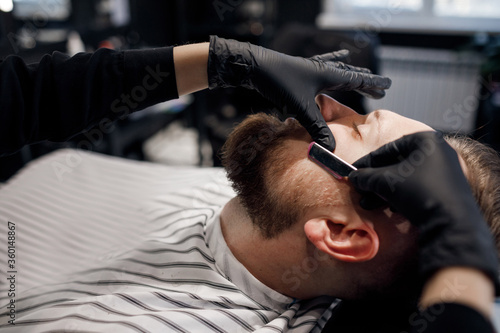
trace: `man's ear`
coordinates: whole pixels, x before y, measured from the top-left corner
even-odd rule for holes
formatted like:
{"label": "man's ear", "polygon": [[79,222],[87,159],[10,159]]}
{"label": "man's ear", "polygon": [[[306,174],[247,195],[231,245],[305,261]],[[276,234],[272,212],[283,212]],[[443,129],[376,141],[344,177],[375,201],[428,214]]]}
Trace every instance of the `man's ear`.
{"label": "man's ear", "polygon": [[319,218],[321,219],[312,219],[306,222],[304,226],[304,230],[309,240],[321,251],[339,260],[347,262],[361,262],[370,260],[377,254],[379,247],[379,239],[378,235],[371,224],[366,223],[361,220],[345,222],[337,222],[327,219]]}

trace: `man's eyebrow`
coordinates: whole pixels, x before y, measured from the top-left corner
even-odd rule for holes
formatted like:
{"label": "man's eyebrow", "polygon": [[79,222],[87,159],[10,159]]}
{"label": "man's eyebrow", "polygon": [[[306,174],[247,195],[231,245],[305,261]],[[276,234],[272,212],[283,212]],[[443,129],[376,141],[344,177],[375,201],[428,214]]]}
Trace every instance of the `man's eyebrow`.
{"label": "man's eyebrow", "polygon": [[378,110],[374,110],[376,111],[373,111],[374,116],[377,120],[377,133],[380,138],[381,128],[381,112]]}

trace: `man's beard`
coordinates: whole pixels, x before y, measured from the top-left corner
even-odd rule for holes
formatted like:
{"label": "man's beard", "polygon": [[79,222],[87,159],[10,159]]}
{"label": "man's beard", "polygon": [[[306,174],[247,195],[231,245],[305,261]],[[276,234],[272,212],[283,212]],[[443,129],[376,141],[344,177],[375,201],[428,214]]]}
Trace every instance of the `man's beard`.
{"label": "man's beard", "polygon": [[291,198],[292,193],[279,191],[283,171],[287,168],[289,161],[284,144],[285,140],[290,139],[304,138],[304,140],[311,140],[306,130],[296,121],[281,122],[278,118],[263,113],[259,113],[248,117],[234,129],[227,139],[222,152],[222,163],[234,188],[253,223],[262,231],[262,235],[267,238],[274,237],[297,221],[302,211],[301,206],[296,199]]}
{"label": "man's beard", "polygon": [[[304,213],[309,209],[317,209],[317,207],[334,207],[353,204],[353,189],[345,182],[338,181],[322,170],[307,178],[308,167],[301,168],[307,163],[299,164],[295,174],[300,177],[293,177],[292,172],[286,173],[297,159],[290,156],[290,142],[295,145],[299,139],[307,143],[312,140],[305,129],[296,121],[283,123],[275,117],[264,114],[258,114],[247,117],[229,136],[222,150],[223,164],[241,203],[255,226],[261,230],[263,237],[270,239],[289,229],[304,217]],[[360,285],[359,294],[352,298],[361,297],[365,299],[381,299],[383,295],[393,297],[409,292],[409,288],[413,288],[410,277],[415,276],[413,261],[407,261],[391,274],[395,277],[386,283],[375,286]],[[306,143],[303,157],[299,157],[307,160]],[[319,176],[322,172],[327,175],[324,179]]]}

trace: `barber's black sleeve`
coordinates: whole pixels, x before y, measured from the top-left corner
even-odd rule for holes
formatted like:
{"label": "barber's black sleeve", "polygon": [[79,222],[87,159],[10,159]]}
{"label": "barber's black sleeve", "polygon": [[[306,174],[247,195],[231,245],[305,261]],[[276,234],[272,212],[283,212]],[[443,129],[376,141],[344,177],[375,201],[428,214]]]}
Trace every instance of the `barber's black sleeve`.
{"label": "barber's black sleeve", "polygon": [[492,325],[483,315],[469,307],[455,303],[437,303],[416,316],[410,316],[411,333],[441,333],[445,332],[462,333],[494,333],[495,331]]}
{"label": "barber's black sleeve", "polygon": [[390,301],[373,301],[369,302],[355,301],[343,301],[335,308],[329,321],[322,331],[324,333],[351,333],[355,332],[370,333],[488,333],[494,333],[495,331],[491,323],[482,315],[470,307],[455,303],[438,303],[421,312],[410,302],[406,303],[403,298]]}
{"label": "barber's black sleeve", "polygon": [[15,152],[27,144],[45,140],[56,141],[63,141],[100,122],[107,122],[126,117],[129,114],[154,104],[178,97],[173,60],[173,46],[157,49],[124,51],[120,52],[102,48],[94,53],[81,53],[71,57],[58,52],[44,56],[38,64],[27,64],[18,56],[10,56],[0,62],[0,156]]}

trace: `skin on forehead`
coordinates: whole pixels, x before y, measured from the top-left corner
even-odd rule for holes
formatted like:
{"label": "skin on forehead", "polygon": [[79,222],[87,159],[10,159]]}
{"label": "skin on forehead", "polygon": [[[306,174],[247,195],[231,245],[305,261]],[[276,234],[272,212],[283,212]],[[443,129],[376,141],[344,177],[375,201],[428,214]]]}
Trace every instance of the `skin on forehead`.
{"label": "skin on forehead", "polygon": [[[307,155],[307,150],[311,139],[303,128],[295,128],[293,136],[284,141],[281,149],[287,153],[282,159],[287,167],[280,169],[279,186],[274,187],[280,189],[280,193],[298,193],[296,202],[286,199],[292,205],[300,205],[302,214],[297,224],[298,228],[290,229],[290,233],[302,234],[301,226],[308,220],[322,217],[333,221],[335,226],[339,223],[347,225],[354,221],[362,221],[375,230],[380,241],[380,247],[377,255],[378,261],[394,263],[395,267],[401,260],[405,260],[413,255],[416,233],[413,226],[402,215],[393,213],[389,208],[366,211],[359,204],[362,195],[356,191],[347,179],[337,179],[309,159]],[[344,146],[349,142],[353,142],[353,146],[356,150],[352,158],[357,159],[367,150],[357,143],[357,139],[350,137],[351,133],[345,130],[344,137],[340,140]],[[287,120],[291,127],[294,120]],[[287,197],[280,194],[280,198]]]}
{"label": "skin on forehead", "polygon": [[433,129],[427,125],[415,120],[401,116],[388,110],[376,110],[366,115],[362,115],[332,98],[326,95],[321,94],[316,97],[316,103],[333,134],[337,143],[335,152],[338,156],[351,163],[363,156],[390,142],[398,139],[405,135],[423,131],[432,131]]}
{"label": "skin on forehead", "polygon": [[[351,164],[363,156],[375,150],[388,143],[396,140],[406,135],[424,131],[435,131],[429,126],[416,120],[401,116],[391,111],[382,109],[374,111],[367,115],[360,115],[350,108],[325,95],[320,95],[315,99],[324,117],[336,140],[336,144],[335,154]],[[309,167],[317,169],[316,177],[328,177],[333,178],[325,171],[315,164]],[[466,175],[468,170],[464,161],[460,155],[458,155],[461,166]],[[351,203],[354,207],[358,206],[358,199],[352,199],[357,196],[351,192]],[[338,188],[342,185],[336,180],[330,185],[334,188]],[[346,198],[345,191],[343,197]]]}
{"label": "skin on forehead", "polygon": [[[390,142],[394,141],[406,135],[424,131],[434,131],[433,128],[419,121],[402,116],[394,112],[383,109],[376,110],[366,115],[360,115],[350,108],[325,95],[320,95],[315,99],[336,140],[337,144],[335,152],[338,156],[350,163]],[[468,169],[462,157],[458,154],[460,164],[465,175],[467,176]]]}
{"label": "skin on forehead", "polygon": [[[358,159],[388,143],[410,134],[423,131],[433,131],[432,128],[420,122],[407,118],[401,116],[387,110],[377,110],[375,113],[364,116],[354,115],[341,118],[327,123],[337,142],[335,153],[349,163],[353,163]],[[376,114],[380,115],[378,117],[374,116]]]}
{"label": "skin on forehead", "polygon": [[[423,131],[433,131],[431,127],[418,121],[404,117],[387,110],[377,110],[367,115],[361,115],[349,108],[326,96],[318,96],[317,102],[323,114],[327,116],[327,123],[335,137],[337,144],[335,154],[351,164],[363,156],[390,142],[398,139],[405,135]],[[316,164],[308,159],[307,154],[308,145],[312,139],[303,128],[295,129],[295,138],[287,140],[285,144],[289,160],[289,168],[283,182],[283,186],[300,186],[305,194],[304,200],[309,198],[311,207],[321,198],[320,204],[316,205],[315,209],[324,207],[325,210],[332,206],[342,207],[353,206],[364,220],[379,220],[383,219],[400,220],[397,216],[393,216],[389,210],[382,212],[369,212],[362,210],[359,206],[360,194],[355,191],[346,179],[340,180],[336,179]],[[410,228],[405,223],[398,223],[397,228]],[[292,127],[293,120],[287,120],[288,125]],[[405,233],[409,230],[398,230]]]}
{"label": "skin on forehead", "polygon": [[[367,115],[361,115],[349,108],[326,96],[318,96],[317,102],[322,112],[328,116],[328,124],[337,142],[335,154],[351,164],[358,159],[385,144],[395,140],[405,135],[421,131],[428,131],[433,129],[418,121],[403,117],[387,110],[379,110]],[[301,184],[302,190],[317,198],[333,197],[324,195],[319,192],[331,191],[347,193],[350,186],[347,180],[337,180],[328,173],[307,158],[307,151],[311,138],[302,126],[297,126],[297,120],[289,119],[284,123],[293,130],[293,135],[284,142],[288,162],[287,171],[280,170],[287,173],[283,177],[283,185],[290,184]],[[352,195],[337,195],[338,200],[337,204],[352,204],[351,199]],[[314,188],[314,193],[310,193],[310,188]],[[333,204],[334,200],[330,198],[329,203]]]}

